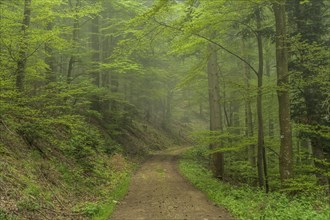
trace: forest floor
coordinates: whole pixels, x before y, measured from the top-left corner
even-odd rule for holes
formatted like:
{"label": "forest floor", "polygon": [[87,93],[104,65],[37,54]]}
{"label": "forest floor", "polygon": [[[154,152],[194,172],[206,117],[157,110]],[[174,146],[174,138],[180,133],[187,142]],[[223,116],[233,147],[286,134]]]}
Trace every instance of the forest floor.
{"label": "forest floor", "polygon": [[195,188],[184,178],[180,174],[178,170],[178,162],[179,154],[188,148],[173,148],[168,150],[153,154],[150,159],[143,164],[132,178],[131,184],[128,193],[124,199],[120,201],[110,219],[148,219],[201,219],[205,220],[218,219],[233,219],[225,209],[210,202],[204,194]]}

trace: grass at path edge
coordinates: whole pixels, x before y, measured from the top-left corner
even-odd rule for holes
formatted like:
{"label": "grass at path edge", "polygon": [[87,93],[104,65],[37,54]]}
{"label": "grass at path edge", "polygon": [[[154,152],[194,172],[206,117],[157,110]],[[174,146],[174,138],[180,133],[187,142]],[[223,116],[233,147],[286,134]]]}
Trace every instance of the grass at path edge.
{"label": "grass at path edge", "polygon": [[205,193],[213,202],[226,208],[236,219],[281,219],[285,220],[289,219],[293,220],[298,219],[305,220],[326,220],[330,219],[330,208],[326,201],[322,198],[302,196],[296,197],[291,197],[283,193],[277,192],[272,192],[268,194],[258,189],[247,186],[235,186],[221,182],[212,177],[212,175],[206,168],[201,165],[201,161],[197,161],[199,150],[193,148],[182,154],[180,158],[179,167],[180,173],[196,187]]}
{"label": "grass at path edge", "polygon": [[117,185],[109,196],[109,200],[105,203],[102,205],[101,205],[99,213],[91,218],[94,220],[105,220],[109,219],[113,212],[118,202],[119,201],[125,196],[128,190],[130,183],[130,182],[132,175],[131,173],[127,173],[123,178],[121,182]]}

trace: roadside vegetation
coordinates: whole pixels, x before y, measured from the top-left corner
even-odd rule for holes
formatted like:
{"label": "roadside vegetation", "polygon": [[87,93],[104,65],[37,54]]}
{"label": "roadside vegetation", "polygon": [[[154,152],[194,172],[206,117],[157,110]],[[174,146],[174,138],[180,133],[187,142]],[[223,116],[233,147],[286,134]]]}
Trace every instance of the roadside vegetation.
{"label": "roadside vegetation", "polygon": [[[53,121],[52,133],[49,126],[40,126],[37,121],[47,123],[49,119],[34,117],[34,123],[29,123],[27,118],[19,123],[12,121],[8,118],[0,124],[1,141],[0,146],[0,193],[0,219],[107,219],[111,214],[116,204],[126,193],[131,175],[138,166],[147,156],[151,150],[161,149],[174,144],[165,132],[148,125],[148,130],[140,130],[143,126],[136,122],[136,126],[130,130],[121,130],[120,134],[111,138],[101,126],[102,122],[94,123],[86,122],[82,116],[79,121],[71,121],[67,118],[57,123]],[[21,128],[30,129],[25,131],[24,136],[15,132]]]}
{"label": "roadside vegetation", "polygon": [[327,196],[319,193],[313,189],[306,193],[300,193],[294,194],[281,191],[274,191],[266,193],[256,187],[252,187],[246,184],[242,184],[233,182],[223,182],[213,177],[207,166],[207,156],[208,149],[200,147],[194,147],[182,155],[179,165],[180,171],[193,185],[202,191],[217,205],[225,207],[235,218],[248,220],[253,219],[273,219],[282,220],[293,219],[308,220],[312,219],[319,220],[325,220],[329,219],[330,213],[330,208]]}

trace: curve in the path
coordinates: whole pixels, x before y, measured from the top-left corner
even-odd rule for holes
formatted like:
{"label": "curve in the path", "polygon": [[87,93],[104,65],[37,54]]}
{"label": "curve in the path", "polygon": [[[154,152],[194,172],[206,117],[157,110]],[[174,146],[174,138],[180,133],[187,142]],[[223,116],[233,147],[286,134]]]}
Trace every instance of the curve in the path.
{"label": "curve in the path", "polygon": [[137,172],[132,179],[129,191],[125,198],[119,203],[110,219],[115,220],[126,220],[130,219],[134,220],[143,219],[147,220],[166,219],[200,219],[204,220],[219,219],[233,219],[224,208],[218,207],[211,203],[204,194],[196,189],[179,174],[177,166],[178,156],[178,149],[161,153],[155,155],[145,163],[141,167]]}

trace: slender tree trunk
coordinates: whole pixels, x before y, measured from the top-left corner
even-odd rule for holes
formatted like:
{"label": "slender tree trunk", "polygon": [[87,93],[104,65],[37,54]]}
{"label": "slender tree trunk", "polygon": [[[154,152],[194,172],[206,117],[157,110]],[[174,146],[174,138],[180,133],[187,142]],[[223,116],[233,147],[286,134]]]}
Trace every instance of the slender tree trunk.
{"label": "slender tree trunk", "polygon": [[264,61],[263,54],[263,45],[261,33],[261,19],[260,10],[259,7],[256,11],[257,32],[258,54],[259,65],[258,66],[258,77],[257,75],[258,80],[257,103],[257,107],[258,129],[258,142],[257,146],[258,150],[257,164],[258,168],[258,174],[259,186],[262,187],[264,186],[264,177],[265,179],[265,187],[267,192],[268,192],[268,188],[266,159],[264,143],[264,131],[263,120],[262,101],[262,97],[263,93],[262,89],[263,83],[263,72],[264,64],[263,59]]}
{"label": "slender tree trunk", "polygon": [[168,88],[166,102],[166,122],[168,126],[171,122],[172,114],[172,105],[171,105],[173,97],[173,92],[169,89],[171,88]]}
{"label": "slender tree trunk", "polygon": [[[107,63],[108,61],[108,59],[111,53],[111,42],[112,44],[111,37],[109,36],[104,36],[104,37],[102,40],[102,48],[101,46],[102,52],[102,61],[103,63]],[[111,84],[110,75],[110,71],[108,70],[104,70],[102,73],[102,78],[103,78],[102,82],[102,86],[107,89],[107,92],[111,93],[111,89],[110,82]],[[105,111],[109,111],[111,107],[110,105],[111,101],[110,99],[106,99],[103,104],[104,105],[103,107]],[[127,99],[128,97],[129,102],[132,102],[131,96],[131,92],[127,92],[129,93]],[[133,90],[132,89],[132,87],[128,85],[129,91]],[[125,77],[130,77],[128,76],[127,76]]]}
{"label": "slender tree trunk", "polygon": [[232,108],[232,120],[233,130],[232,130],[234,134],[239,135],[240,135],[241,132],[240,127],[240,116],[239,118],[240,109],[239,102],[236,101],[238,100],[234,100],[231,104]]}
{"label": "slender tree trunk", "polygon": [[[246,109],[246,127],[247,125],[246,132],[246,136],[250,138],[254,137],[253,136],[254,131],[253,130],[252,112],[251,104],[251,100],[247,100],[246,105],[245,103]],[[248,155],[249,161],[251,166],[254,167],[256,166],[256,161],[255,148],[255,144],[250,144],[248,148]]]}
{"label": "slender tree trunk", "polygon": [[24,16],[21,28],[22,36],[22,41],[20,45],[19,55],[17,63],[16,78],[16,87],[19,91],[23,91],[24,89],[24,83],[26,67],[27,60],[28,40],[28,35],[27,31],[30,26],[31,8],[31,4],[32,0],[25,0],[24,3]]}
{"label": "slender tree trunk", "polygon": [[[268,115],[268,136],[271,138],[275,137],[274,136],[274,120],[271,113],[272,113],[271,109],[273,108],[272,101],[272,97],[273,96],[269,95],[268,106],[267,105]],[[265,60],[265,75],[268,77],[272,76],[271,75],[271,65],[269,55],[268,55]]]}
{"label": "slender tree trunk", "polygon": [[[245,135],[250,138],[252,138],[254,133],[253,128],[253,121],[252,112],[251,101],[250,92],[251,94],[250,85],[250,76],[249,67],[245,64],[243,64],[244,74],[245,88],[246,86],[247,96],[245,102],[245,118],[246,128]],[[256,163],[255,146],[254,144],[250,144],[248,148],[248,158],[249,162],[252,167],[256,167]],[[243,38],[241,42],[241,47],[242,53],[246,60],[245,51],[246,49],[245,44]]]}
{"label": "slender tree trunk", "polygon": [[[110,55],[110,47],[111,41],[109,36],[105,36],[102,41],[102,48],[101,46],[102,52],[102,61],[103,63],[107,63],[108,62],[108,58]],[[103,79],[102,82],[103,83],[102,86],[108,88],[110,92],[110,74],[109,70],[104,70],[102,76]]]}
{"label": "slender tree trunk", "polygon": [[[209,56],[207,69],[208,75],[208,82],[210,113],[210,130],[215,131],[222,132],[223,128],[222,127],[222,120],[220,100],[219,79],[219,71],[217,61],[217,53],[216,48],[213,44],[209,44],[208,48],[209,50]],[[224,153],[220,152],[216,152],[211,155],[211,164],[213,175],[219,179],[223,179],[224,175]],[[219,144],[215,143],[210,144],[210,149],[215,149],[219,147]]]}
{"label": "slender tree trunk", "polygon": [[[101,59],[100,52],[100,40],[99,21],[99,17],[98,15],[92,20],[91,29],[91,46],[92,54],[91,58],[92,62],[92,68],[91,75],[93,79],[93,82],[96,87],[102,87],[102,81],[101,72],[99,67],[100,59]],[[100,112],[105,109],[104,104],[100,99],[99,95],[94,95],[92,103],[92,109],[93,109]]]}
{"label": "slender tree trunk", "polygon": [[[80,26],[79,23],[79,19],[77,15],[76,15],[74,19],[73,29],[72,38],[73,44],[73,48],[76,49],[77,47],[78,42],[79,38],[79,30]],[[73,54],[72,54],[69,60],[67,76],[67,83],[70,84],[73,78],[74,66],[74,65],[77,61],[77,57]],[[81,5],[80,0],[77,0],[76,3],[75,10],[77,14]],[[71,5],[71,1],[69,0],[69,1]],[[74,54],[76,52],[75,50]]]}
{"label": "slender tree trunk", "polygon": [[99,21],[99,16],[97,16],[92,20],[91,35],[92,35],[91,38],[92,59],[93,65],[92,63],[93,69],[91,74],[94,79],[94,83],[97,87],[101,87],[102,86],[102,82],[101,71],[99,70],[100,54],[100,40]]}
{"label": "slender tree trunk", "polygon": [[[46,55],[45,62],[48,66],[46,70],[46,75],[47,83],[55,82],[56,80],[56,60],[54,55],[53,48],[48,44],[50,43],[46,43],[45,45],[45,49]],[[52,22],[50,22],[47,27],[47,30],[51,31],[53,29],[53,25]]]}
{"label": "slender tree trunk", "polygon": [[280,169],[280,177],[282,182],[292,177],[293,175],[293,158],[292,139],[292,135],[290,117],[290,105],[289,92],[287,88],[289,82],[288,67],[288,54],[287,47],[286,24],[285,0],[278,0],[273,3],[273,8],[275,16],[276,28],[276,56],[277,76],[277,80],[278,90],[277,90],[279,106],[279,113],[280,135],[280,163],[279,161]]}
{"label": "slender tree trunk", "polygon": [[[119,90],[119,77],[116,75],[112,73],[110,76],[110,85],[111,91],[113,94],[117,94]],[[110,105],[110,110],[116,110],[118,106],[117,105],[117,104],[116,100],[111,100]]]}
{"label": "slender tree trunk", "polygon": [[[226,127],[230,127],[232,126],[231,122],[230,113],[228,110],[226,102],[223,102],[223,106],[222,106],[224,114],[225,122]],[[223,80],[222,84],[223,88],[223,100],[226,100],[227,98],[226,88],[226,84]]]}

